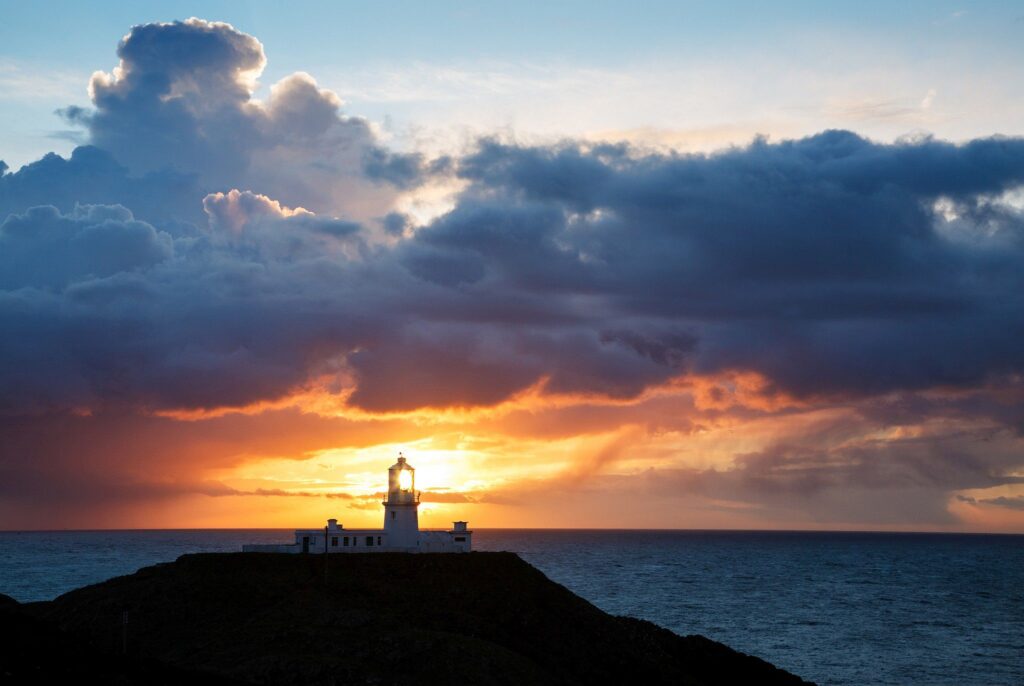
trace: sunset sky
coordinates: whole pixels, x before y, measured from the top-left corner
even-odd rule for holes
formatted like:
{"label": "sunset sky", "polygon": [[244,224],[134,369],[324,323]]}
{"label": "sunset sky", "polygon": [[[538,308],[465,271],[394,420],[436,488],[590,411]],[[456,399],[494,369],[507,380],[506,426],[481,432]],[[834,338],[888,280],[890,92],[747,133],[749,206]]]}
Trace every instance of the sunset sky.
{"label": "sunset sky", "polygon": [[387,467],[402,450],[417,469],[425,527],[466,519],[475,527],[887,529],[1024,532],[1024,69],[1024,12],[1019,3],[737,3],[201,2],[18,3],[0,2],[0,529],[315,526],[332,516],[349,526],[378,525]]}

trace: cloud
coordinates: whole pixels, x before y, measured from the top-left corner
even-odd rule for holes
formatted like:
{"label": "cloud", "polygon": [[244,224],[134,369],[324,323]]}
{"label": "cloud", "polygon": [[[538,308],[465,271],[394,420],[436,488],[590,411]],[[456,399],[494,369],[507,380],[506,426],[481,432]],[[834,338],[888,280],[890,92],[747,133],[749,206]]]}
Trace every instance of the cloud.
{"label": "cloud", "polygon": [[[543,438],[597,432],[605,421],[625,432],[587,462],[596,470],[621,465],[635,454],[630,442],[661,432],[693,436],[725,418],[738,422],[831,406],[856,407],[864,416],[818,432],[758,438],[714,467],[681,465],[667,448],[665,462],[680,489],[781,507],[787,497],[811,504],[822,493],[879,493],[896,484],[934,519],[949,491],[1011,483],[1021,464],[1021,416],[1015,405],[1024,358],[1024,216],[1015,195],[1024,184],[1024,139],[992,137],[954,144],[926,137],[881,144],[842,130],[777,143],[762,139],[705,156],[570,141],[533,147],[484,138],[463,154],[435,159],[386,149],[369,122],[342,114],[338,97],[301,72],[277,82],[264,102],[252,95],[266,61],[260,42],[226,24],[192,20],[135,26],[118,46],[119,68],[92,76],[92,109],[67,108],[64,117],[86,127],[91,142],[64,159],[52,154],[0,179],[0,440],[21,447],[0,452],[0,465],[13,483],[42,484],[68,464],[61,442],[33,445],[21,428],[45,434],[47,426],[114,432],[111,416],[142,427],[154,413],[219,412],[285,402],[295,394],[317,394],[360,418],[439,410],[515,407],[491,428]],[[917,430],[934,418],[975,420],[985,430],[938,440],[868,439],[902,418]],[[453,181],[448,210],[418,223],[395,208],[426,181]],[[109,463],[112,482],[133,485],[136,452],[104,444],[123,457]],[[845,510],[862,517],[876,498],[865,496]],[[971,399],[944,403],[931,396],[958,392]],[[986,457],[978,446],[998,438],[999,452]]]}
{"label": "cloud", "polygon": [[[744,369],[760,372],[787,391],[803,394],[827,392],[873,393],[943,384],[969,384],[1022,369],[1022,358],[1014,342],[1024,331],[1024,303],[1018,297],[1024,225],[1020,211],[1003,204],[998,224],[983,219],[985,204],[1019,185],[1024,177],[1024,142],[1017,139],[982,139],[958,146],[929,139],[886,145],[873,143],[848,132],[835,131],[774,145],[763,141],[710,156],[632,155],[625,148],[584,147],[526,148],[487,142],[460,164],[460,174],[472,184],[454,210],[418,233],[405,262],[419,278],[453,287],[590,298],[591,310],[603,313],[609,326],[622,317],[689,324],[696,341],[691,368],[704,372]],[[952,239],[932,206],[942,198],[956,204],[961,220],[975,228],[953,230],[979,239],[971,244]]]}
{"label": "cloud", "polygon": [[1001,496],[989,498],[976,498],[969,496],[958,495],[957,499],[963,502],[973,505],[988,505],[1016,510],[1024,510],[1024,496]]}
{"label": "cloud", "polygon": [[[369,419],[358,420],[321,416],[290,407],[253,414],[232,413],[209,418],[186,421],[121,409],[90,414],[54,411],[32,415],[0,415],[0,505],[15,503],[16,509],[7,511],[8,526],[33,526],[34,517],[67,516],[88,516],[91,511],[130,502],[154,500],[165,502],[188,495],[227,497],[242,495],[276,495],[273,486],[231,486],[204,475],[205,470],[236,466],[255,459],[286,456],[297,460],[339,444],[364,447],[390,440],[412,440],[415,431],[397,421]],[[295,492],[313,492],[306,488],[297,488]]]}
{"label": "cloud", "polygon": [[341,100],[333,92],[320,88],[311,76],[299,71],[274,84],[265,103],[252,97],[267,60],[259,41],[225,23],[191,18],[183,22],[136,25],[118,45],[119,66],[112,72],[95,72],[89,84],[94,109],[66,109],[68,119],[87,127],[92,143],[108,152],[136,176],[168,170],[196,176],[201,187],[211,193],[232,188],[249,189],[316,212],[368,215],[386,213],[394,199],[394,186],[405,188],[416,185],[422,174],[423,158],[384,151],[367,120],[340,114]]}
{"label": "cloud", "polygon": [[[917,395],[897,399],[873,399],[806,410],[738,416],[694,411],[670,396],[645,403],[648,407],[602,408],[586,431],[606,431],[576,452],[570,468],[551,479],[528,478],[489,490],[488,495],[519,506],[523,513],[537,510],[540,521],[557,513],[551,502],[571,510],[599,506],[600,502],[625,503],[658,514],[662,526],[695,525],[712,512],[709,522],[721,527],[725,514],[745,513],[747,524],[799,527],[843,526],[930,527],[955,525],[958,519],[948,508],[951,492],[968,488],[984,489],[1024,483],[1018,474],[1024,446],[1020,436],[969,403],[953,402],[943,411],[923,405]],[[558,426],[571,425],[567,414],[539,420]],[[671,400],[672,415],[654,409]],[[562,437],[537,433],[551,443]],[[571,423],[579,432],[586,424],[578,420]],[[603,525],[615,525],[615,518],[603,518]],[[748,445],[759,445],[756,451],[743,450]],[[578,406],[570,412],[588,411]]]}
{"label": "cloud", "polygon": [[53,206],[32,207],[25,215],[10,215],[0,226],[0,289],[13,290],[25,287],[59,289],[73,283],[146,269],[169,259],[173,253],[172,238],[148,224],[135,220],[131,212],[122,206],[78,205],[71,214],[63,215]]}
{"label": "cloud", "polygon": [[376,336],[379,315],[366,304],[349,298],[353,265],[343,246],[330,253],[329,246],[353,242],[359,227],[336,220],[321,220],[306,213],[272,217],[270,224],[248,220],[242,239],[215,222],[211,234],[174,238],[135,218],[121,206],[82,206],[68,215],[46,206],[8,217],[0,227],[0,286],[0,322],[7,334],[0,343],[0,378],[5,391],[0,399],[0,411],[16,412],[132,404],[150,408],[235,406],[282,395],[308,381],[316,368]]}
{"label": "cloud", "polygon": [[[767,392],[803,397],[860,396],[952,386],[969,387],[1021,371],[1020,220],[1012,206],[985,209],[1024,175],[1024,149],[1019,141],[993,139],[957,146],[928,140],[880,146],[847,133],[834,132],[799,141],[755,144],[712,156],[638,155],[626,147],[519,148],[486,141],[458,166],[468,185],[450,211],[392,244],[370,246],[359,224],[317,215],[248,190],[208,194],[203,200],[208,229],[178,236],[157,229],[118,206],[79,208],[67,214],[47,206],[8,218],[0,235],[7,248],[0,316],[11,335],[4,345],[5,412],[133,406],[149,409],[231,407],[280,398],[327,377],[351,406],[374,412],[498,405],[533,387],[550,396],[626,399],[685,375],[749,371],[768,379]],[[943,197],[956,208],[956,226],[932,208]]]}
{"label": "cloud", "polygon": [[365,233],[363,226],[354,222],[326,217],[319,217],[303,208],[289,208],[268,197],[250,192],[234,189],[226,193],[209,194],[203,200],[203,207],[209,219],[212,240],[219,244],[232,243],[234,251],[243,246],[266,259],[280,260],[317,259],[339,253],[349,256],[358,255],[365,246],[362,240]]}
{"label": "cloud", "polygon": [[51,153],[13,173],[0,173],[0,218],[15,213],[23,213],[35,206],[52,205],[64,212],[70,212],[79,204],[109,205],[120,204],[131,209],[135,217],[173,231],[187,230],[187,226],[203,221],[201,201],[202,192],[194,175],[165,170],[138,176],[132,175],[107,152],[93,146],[80,146],[66,159]]}
{"label": "cloud", "polygon": [[302,208],[287,208],[271,198],[248,191],[242,192],[234,189],[226,193],[216,193],[207,195],[203,200],[203,207],[210,219],[210,224],[213,229],[224,229],[231,232],[238,233],[249,223],[257,219],[267,218],[278,219],[297,216],[314,216],[311,212]]}

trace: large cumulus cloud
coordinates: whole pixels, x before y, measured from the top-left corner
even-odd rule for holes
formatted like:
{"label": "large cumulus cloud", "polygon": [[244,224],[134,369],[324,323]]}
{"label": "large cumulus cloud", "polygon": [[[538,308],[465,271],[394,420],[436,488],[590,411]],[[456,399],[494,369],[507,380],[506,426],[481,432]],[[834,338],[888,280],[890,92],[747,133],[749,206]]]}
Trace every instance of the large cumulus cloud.
{"label": "large cumulus cloud", "polygon": [[[168,199],[180,205],[176,218],[202,219],[194,193],[224,192],[236,188],[269,195],[285,203],[321,212],[367,218],[388,212],[399,189],[417,186],[428,166],[421,155],[395,153],[384,148],[368,120],[341,114],[341,100],[331,91],[320,88],[308,73],[295,73],[272,85],[265,101],[253,97],[266,61],[261,42],[225,23],[191,19],[181,22],[145,24],[133,27],[118,45],[119,64],[112,72],[96,72],[88,85],[93,107],[70,106],[61,111],[68,120],[86,128],[92,148],[78,149],[67,162],[53,155],[14,174],[0,175],[0,211],[22,211],[33,204],[53,204],[65,210],[69,194],[82,202],[127,204],[146,220],[166,220]],[[161,183],[179,188],[159,188]]]}
{"label": "large cumulus cloud", "polygon": [[[1024,181],[1024,140],[994,137],[956,144],[924,138],[883,145],[840,130],[782,143],[763,140],[710,155],[659,154],[618,145],[523,146],[485,139],[460,157],[432,162],[387,150],[366,121],[339,113],[340,100],[301,73],[273,85],[266,102],[253,97],[265,60],[259,41],[225,24],[194,20],[134,27],[119,44],[119,68],[92,76],[90,109],[68,108],[65,115],[87,127],[90,141],[67,160],[51,155],[0,180],[0,433],[22,436],[21,426],[72,425],[163,411],[242,407],[314,388],[357,411],[377,413],[498,405],[527,392],[566,403],[628,403],[657,388],[685,388],[689,379],[751,373],[764,380],[760,394],[813,402],[871,403],[883,397],[964,390],[983,398],[1016,385],[1024,365],[1024,226],[1019,193]],[[973,433],[936,458],[918,444],[904,444],[898,457],[863,442],[818,450],[806,439],[735,455],[733,472],[693,471],[675,475],[684,488],[729,495],[759,490],[803,493],[841,483],[899,480],[899,465],[971,465],[985,432]],[[1002,431],[999,459],[928,481],[930,492],[1013,483],[1021,417],[995,401],[982,404],[986,431]],[[432,176],[457,178],[460,188],[448,211],[420,225],[393,211],[396,199]],[[14,476],[30,451],[13,439],[0,448],[0,468]],[[63,449],[49,444],[39,459],[60,462]],[[915,422],[935,415],[935,407],[918,407]],[[844,429],[870,433],[877,424],[854,423]],[[785,481],[799,471],[808,481]]]}
{"label": "large cumulus cloud", "polygon": [[[191,19],[184,22],[135,26],[117,47],[120,64],[113,73],[96,72],[89,84],[95,110],[74,112],[72,117],[87,125],[91,140],[140,175],[166,168],[197,175],[203,185],[251,189],[315,211],[344,212],[382,210],[392,195],[363,173],[367,165],[375,172],[383,153],[367,120],[340,115],[341,100],[332,92],[320,88],[309,74],[295,73],[271,87],[267,102],[254,101],[253,91],[266,62],[260,41],[223,23]],[[414,176],[418,158],[412,156],[408,175]]]}

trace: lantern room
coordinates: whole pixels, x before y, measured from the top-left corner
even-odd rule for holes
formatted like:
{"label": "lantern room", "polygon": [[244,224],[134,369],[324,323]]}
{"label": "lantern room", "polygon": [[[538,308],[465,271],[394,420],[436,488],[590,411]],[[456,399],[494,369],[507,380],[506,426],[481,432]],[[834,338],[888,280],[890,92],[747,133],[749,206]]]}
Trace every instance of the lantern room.
{"label": "lantern room", "polygon": [[418,501],[417,494],[415,490],[415,469],[407,461],[404,455],[400,454],[396,463],[389,468],[388,491],[386,504],[411,504]]}

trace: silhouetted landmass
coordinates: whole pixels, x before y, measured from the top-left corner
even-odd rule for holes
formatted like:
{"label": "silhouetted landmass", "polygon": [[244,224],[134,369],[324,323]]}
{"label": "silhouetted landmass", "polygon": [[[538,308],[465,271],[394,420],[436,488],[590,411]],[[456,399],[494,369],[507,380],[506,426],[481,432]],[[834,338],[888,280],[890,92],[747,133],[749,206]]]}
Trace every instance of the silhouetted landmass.
{"label": "silhouetted landmass", "polygon": [[35,616],[40,604],[20,605],[10,597],[0,594],[0,685],[99,684],[113,686],[178,686],[186,683],[192,686],[230,686],[244,683],[228,677],[173,667],[153,659],[109,653],[96,649],[80,637],[60,630],[55,623]]}
{"label": "silhouetted landmass", "polygon": [[184,555],[177,560],[71,592],[49,602],[24,605],[0,598],[3,650],[0,673],[13,681],[88,675],[115,684],[512,684],[803,684],[802,679],[701,636],[682,637],[644,620],[611,616],[552,581],[512,553],[432,554],[352,554],[331,556],[326,572],[324,556],[237,553]]}

